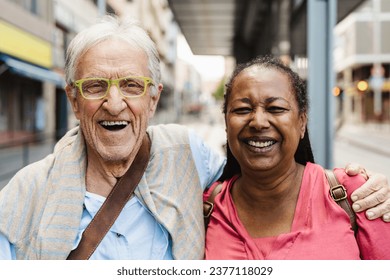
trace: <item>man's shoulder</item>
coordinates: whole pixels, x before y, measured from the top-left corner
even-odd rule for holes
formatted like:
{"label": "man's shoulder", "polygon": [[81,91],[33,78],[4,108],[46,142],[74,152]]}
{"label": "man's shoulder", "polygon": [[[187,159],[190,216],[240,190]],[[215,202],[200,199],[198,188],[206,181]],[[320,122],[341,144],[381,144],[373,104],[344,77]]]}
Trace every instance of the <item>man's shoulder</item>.
{"label": "man's shoulder", "polygon": [[80,133],[79,130],[80,132],[79,126],[76,126],[68,131],[56,144],[54,148],[54,152],[57,152],[74,143],[78,134]]}
{"label": "man's shoulder", "polygon": [[168,132],[183,131],[188,131],[188,128],[184,125],[179,124],[175,123],[167,123],[169,124],[164,124],[150,125],[147,130],[150,131],[164,131]]}
{"label": "man's shoulder", "polygon": [[178,124],[161,124],[159,125],[154,125],[148,127],[147,131],[153,144],[158,144],[168,146],[180,144],[189,144],[189,138],[188,129],[186,126]]}

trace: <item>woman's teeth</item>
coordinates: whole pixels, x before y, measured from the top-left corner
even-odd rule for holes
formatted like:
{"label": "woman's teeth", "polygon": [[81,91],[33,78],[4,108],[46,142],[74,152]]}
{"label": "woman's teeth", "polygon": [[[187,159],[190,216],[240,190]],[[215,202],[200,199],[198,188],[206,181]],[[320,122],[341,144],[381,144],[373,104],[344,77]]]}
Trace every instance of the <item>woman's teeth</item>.
{"label": "woman's teeth", "polygon": [[255,147],[260,148],[268,147],[274,144],[274,141],[267,141],[263,142],[257,141],[250,140],[252,141],[248,141],[248,144]]}

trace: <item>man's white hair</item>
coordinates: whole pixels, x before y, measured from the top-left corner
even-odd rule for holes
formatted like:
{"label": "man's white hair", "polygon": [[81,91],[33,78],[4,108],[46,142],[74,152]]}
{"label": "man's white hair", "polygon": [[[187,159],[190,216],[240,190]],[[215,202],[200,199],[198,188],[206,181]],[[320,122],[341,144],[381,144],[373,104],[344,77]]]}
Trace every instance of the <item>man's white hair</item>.
{"label": "man's white hair", "polygon": [[145,30],[138,21],[130,18],[120,19],[119,17],[112,15],[105,15],[100,21],[77,34],[70,43],[67,49],[65,67],[65,77],[67,84],[71,85],[74,82],[75,78],[76,69],[79,58],[94,46],[103,41],[114,38],[120,38],[132,45],[144,50],[148,58],[148,68],[152,78],[156,86],[151,86],[151,95],[157,95],[157,86],[160,82],[161,78],[160,62],[158,52],[155,44]]}

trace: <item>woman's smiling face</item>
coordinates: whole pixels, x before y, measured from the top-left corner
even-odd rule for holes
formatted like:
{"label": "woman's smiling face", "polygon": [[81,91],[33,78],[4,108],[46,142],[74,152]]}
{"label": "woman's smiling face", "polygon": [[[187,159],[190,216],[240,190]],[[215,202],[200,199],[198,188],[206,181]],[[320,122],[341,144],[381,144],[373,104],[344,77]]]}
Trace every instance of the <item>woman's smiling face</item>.
{"label": "woman's smiling face", "polygon": [[287,75],[278,70],[254,65],[242,71],[234,80],[230,96],[227,102],[226,121],[228,143],[233,154],[239,163],[243,172],[247,169],[254,170],[266,170],[288,162],[294,161],[294,156],[300,139],[304,135],[306,123],[306,114],[299,111],[295,95],[292,91],[291,83]]}

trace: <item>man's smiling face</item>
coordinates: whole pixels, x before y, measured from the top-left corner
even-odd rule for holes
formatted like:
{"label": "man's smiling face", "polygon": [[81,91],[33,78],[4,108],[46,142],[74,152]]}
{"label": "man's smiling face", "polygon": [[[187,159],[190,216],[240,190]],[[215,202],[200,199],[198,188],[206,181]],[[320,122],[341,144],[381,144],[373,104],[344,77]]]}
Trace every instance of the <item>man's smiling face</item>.
{"label": "man's smiling face", "polygon": [[[81,95],[78,89],[75,97],[72,93],[73,88],[67,86],[67,94],[76,117],[80,121],[80,125],[86,141],[88,154],[104,161],[117,162],[128,160],[134,149],[138,150],[146,131],[150,117],[154,114],[158,100],[158,95],[154,97],[150,96],[150,85],[146,87],[146,92],[143,96],[132,98],[127,98],[122,95],[117,86],[113,85],[103,99],[87,100]],[[76,80],[80,79],[97,77],[101,78],[114,79],[130,76],[140,76],[151,77],[148,68],[148,58],[144,51],[120,39],[110,39],[99,43],[86,52],[78,61],[76,75]],[[155,85],[159,87],[158,93],[163,86]]]}

